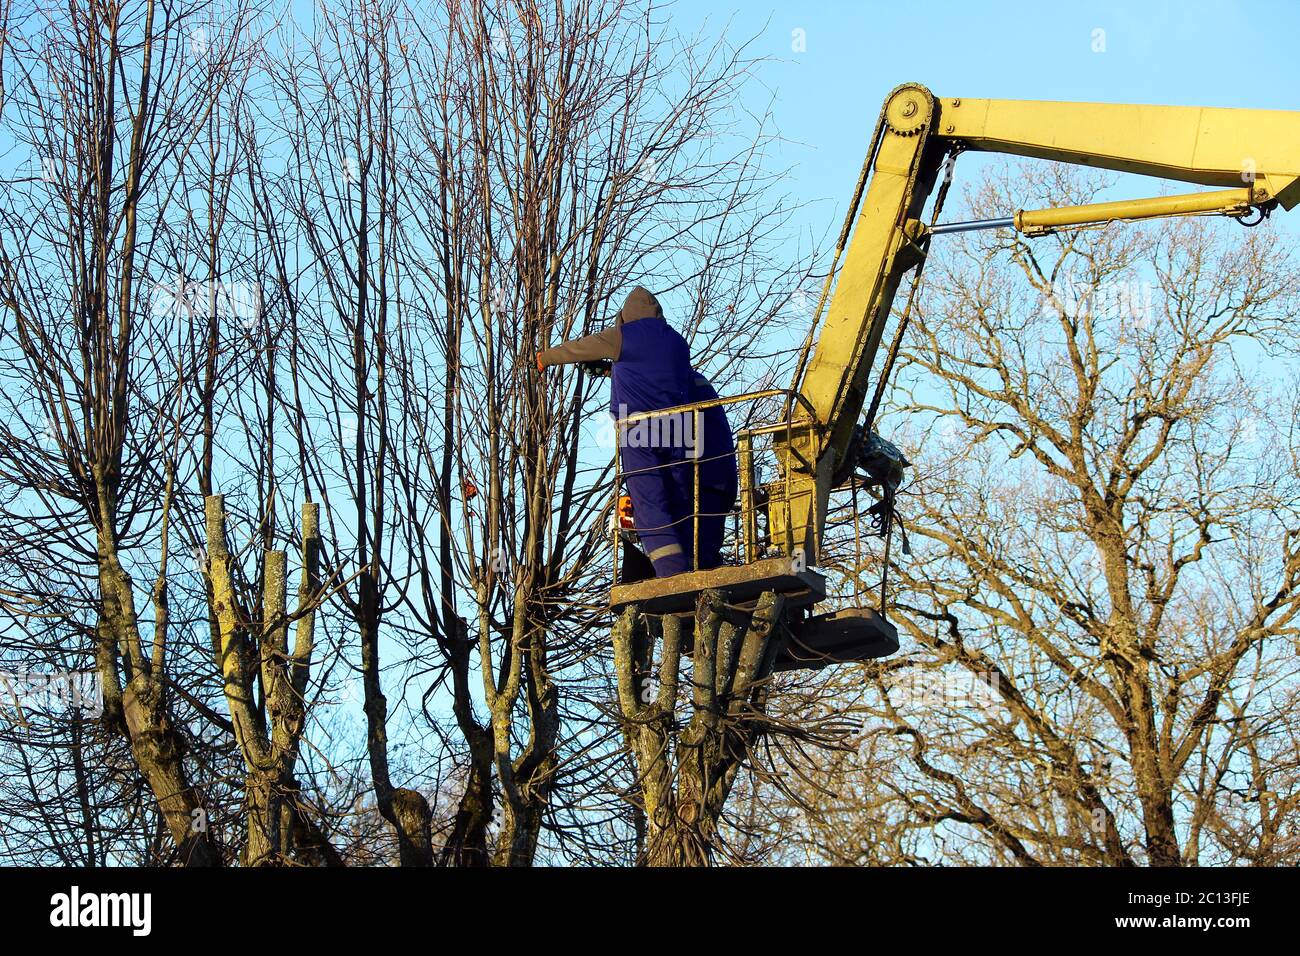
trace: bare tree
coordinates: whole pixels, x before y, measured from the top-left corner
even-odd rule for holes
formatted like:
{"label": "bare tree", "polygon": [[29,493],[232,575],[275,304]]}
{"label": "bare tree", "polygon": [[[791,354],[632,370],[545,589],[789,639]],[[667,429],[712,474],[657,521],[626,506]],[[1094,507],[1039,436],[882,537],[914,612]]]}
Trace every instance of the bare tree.
{"label": "bare tree", "polygon": [[[911,488],[900,503],[913,553],[891,566],[892,611],[911,651],[865,668],[866,690],[849,687],[852,713],[867,726],[859,752],[831,773],[801,829],[817,858],[853,863],[978,862],[1155,865],[1290,862],[1297,852],[1294,623],[1299,598],[1293,380],[1280,370],[1292,347],[1300,274],[1276,232],[1183,218],[1152,226],[1066,232],[1034,242],[1003,233],[960,239],[933,253],[904,350],[895,417],[916,447]],[[990,177],[971,203],[975,217],[1009,207],[1089,202],[1106,182],[1057,167],[1029,166]]]}
{"label": "bare tree", "polygon": [[[6,26],[4,122],[35,161],[12,178],[0,221],[0,263],[6,274],[0,358],[8,416],[2,435],[3,664],[69,672],[90,666],[104,690],[104,721],[32,710],[5,732],[0,759],[16,772],[0,799],[22,815],[7,852],[24,859],[279,863],[528,864],[545,852],[564,859],[632,861],[646,828],[605,641],[612,447],[593,447],[601,385],[580,371],[539,378],[531,357],[546,344],[601,327],[629,285],[655,286],[720,388],[742,387],[773,364],[786,299],[803,275],[776,260],[787,215],[763,161],[771,133],[731,108],[752,64],[739,49],[678,38],[659,9],[626,3],[401,5],[316,10],[311,31],[272,23],[252,4],[166,8],[144,0],[129,6],[80,5]],[[348,674],[361,673],[363,732],[349,723]],[[60,794],[55,814],[34,800],[52,785]]]}
{"label": "bare tree", "polygon": [[[417,231],[434,238],[418,302],[441,334],[435,339],[418,330],[407,339],[408,350],[434,341],[448,378],[411,380],[404,447],[414,452],[401,466],[407,514],[440,516],[413,529],[410,554],[437,557],[416,569],[423,586],[408,592],[412,612],[436,639],[451,668],[452,708],[469,757],[465,789],[444,846],[447,861],[484,860],[490,820],[497,818],[495,861],[508,865],[533,860],[546,818],[561,843],[585,854],[606,852],[592,833],[592,817],[628,820],[625,800],[636,782],[621,774],[616,787],[600,781],[619,761],[620,738],[606,719],[612,687],[600,649],[598,617],[609,583],[610,447],[590,452],[590,417],[600,399],[598,382],[579,370],[538,380],[532,356],[551,342],[603,327],[617,297],[638,281],[662,290],[684,332],[697,343],[698,362],[738,378],[754,366],[740,358],[781,324],[780,307],[800,276],[793,266],[773,266],[772,250],[784,213],[769,188],[778,178],[759,164],[768,134],[746,137],[721,115],[752,64],[726,44],[708,48],[678,40],[658,21],[658,11],[623,3],[580,3],[561,10],[523,1],[494,7],[473,2],[454,6],[444,30],[428,30],[413,61],[419,89],[410,193]],[[482,683],[477,693],[468,677],[475,656]],[[681,94],[664,103],[658,93],[669,86]],[[601,803],[592,803],[592,785],[607,791]],[[439,450],[429,436],[446,436]]]}
{"label": "bare tree", "polygon": [[[2,464],[9,489],[4,540],[16,573],[3,584],[16,657],[62,668],[90,658],[102,697],[103,725],[129,745],[129,759],[73,716],[73,772],[83,819],[97,803],[143,817],[122,830],[148,839],[142,858],[215,866],[238,855],[250,864],[279,861],[292,853],[287,837],[316,854],[325,847],[292,778],[303,726],[314,611],[330,590],[314,573],[319,544],[310,507],[302,534],[278,526],[273,419],[251,424],[245,410],[274,391],[273,359],[257,345],[262,302],[247,271],[248,237],[233,214],[240,162],[233,132],[251,44],[252,8],[164,7],[146,2],[133,5],[75,4],[62,12],[33,15],[7,38],[21,52],[6,121],[33,155],[36,174],[14,180],[0,230],[0,261],[5,273],[4,368],[7,421]],[[256,527],[255,548],[226,549],[227,510],[218,487],[236,493]],[[298,537],[304,559],[298,606],[287,609],[285,543]],[[86,737],[110,758],[98,776],[86,767]],[[122,847],[95,845],[87,832],[87,860],[101,861]],[[232,757],[243,757],[244,785],[231,787]],[[170,852],[147,827],[153,818],[175,847]],[[153,795],[151,806],[130,795],[142,782]]]}
{"label": "bare tree", "polygon": [[[141,226],[167,199],[155,192],[160,171],[173,164],[195,136],[195,119],[208,109],[198,75],[204,68],[180,55],[172,16],[149,2],[129,8],[92,3],[30,18],[9,35],[12,98],[5,115],[38,164],[27,179],[26,204],[12,204],[25,192],[20,182],[4,212],[2,262],[6,280],[6,381],[24,386],[6,389],[9,419],[4,467],[16,507],[6,522],[14,531],[13,548],[29,560],[63,569],[72,607],[47,609],[39,591],[7,589],[14,612],[66,614],[62,639],[94,644],[95,669],[103,685],[105,720],[129,741],[135,764],[153,792],[169,831],[186,862],[213,864],[220,858],[206,831],[192,827],[204,800],[184,764],[186,744],[172,714],[165,662],[168,633],[166,531],[175,502],[172,474],[164,475],[152,450],[176,446],[168,420],[176,406],[174,368],[153,366],[162,376],[144,384],[132,373],[151,364],[136,311],[149,293],[139,288],[139,265],[150,232]],[[124,554],[137,544],[140,524],[161,532],[161,563],[151,591],[154,625],[152,641],[143,632],[136,587]]]}

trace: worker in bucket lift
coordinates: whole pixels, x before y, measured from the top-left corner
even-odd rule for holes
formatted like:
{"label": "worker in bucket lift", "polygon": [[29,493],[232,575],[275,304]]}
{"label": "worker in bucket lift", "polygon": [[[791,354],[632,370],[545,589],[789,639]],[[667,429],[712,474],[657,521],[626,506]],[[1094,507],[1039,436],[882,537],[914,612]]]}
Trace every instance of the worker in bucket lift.
{"label": "worker in bucket lift", "polygon": [[[611,328],[542,351],[536,356],[539,370],[555,365],[612,361],[610,409],[616,421],[623,424],[628,417],[670,408],[690,402],[695,378],[686,341],[665,320],[660,305],[651,293],[638,285],[628,295]],[[683,413],[618,425],[620,465],[632,501],[635,529],[659,578],[692,570],[692,484],[686,482],[690,469],[681,467],[687,459],[700,456],[699,436],[694,434],[692,415]]]}
{"label": "worker in bucket lift", "polygon": [[[696,524],[692,521],[683,538],[689,553],[698,554],[697,570],[706,570],[722,565],[721,552],[727,517],[734,507],[738,489],[738,477],[734,439],[724,406],[718,405],[699,410],[702,437],[694,445],[700,453],[696,459],[689,458],[674,467],[674,480],[686,500],[691,500],[695,492],[695,466],[699,471],[699,551],[691,551],[688,542]],[[644,555],[625,541],[620,567],[620,583],[632,583],[656,576],[653,567]],[[716,401],[719,396],[705,376],[695,371],[692,378],[690,404]],[[621,527],[634,528],[629,497],[620,497],[618,518]]]}

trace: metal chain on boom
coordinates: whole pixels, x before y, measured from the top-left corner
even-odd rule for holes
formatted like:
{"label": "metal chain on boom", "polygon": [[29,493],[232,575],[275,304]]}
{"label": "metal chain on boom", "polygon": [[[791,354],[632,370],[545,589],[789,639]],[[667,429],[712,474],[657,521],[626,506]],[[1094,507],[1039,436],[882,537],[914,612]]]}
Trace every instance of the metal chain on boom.
{"label": "metal chain on boom", "polygon": [[800,350],[790,391],[786,398],[783,413],[784,420],[789,421],[793,406],[793,394],[799,387],[815,338],[815,334],[837,273],[838,264],[857,217],[857,212],[878,151],[885,125],[886,107],[882,107],[845,219],[837,241],[832,260],[817,303],[809,329]]}
{"label": "metal chain on boom", "polygon": [[[926,260],[924,256],[914,271],[907,299],[880,375],[862,430],[864,437],[869,435],[891,374],[901,349],[901,342],[908,326]],[[879,519],[884,543],[884,554],[881,575],[879,602],[880,614],[885,614],[888,590],[888,575],[896,508],[895,491],[883,485]],[[945,163],[944,178],[937,195],[930,222],[933,227],[941,213],[953,178],[953,168],[957,153],[956,149],[948,155]],[[855,536],[857,518],[856,497],[855,493]],[[925,240],[928,255],[928,236]],[[903,550],[907,550],[905,537]]]}
{"label": "metal chain on boom", "polygon": [[[914,271],[907,299],[883,366],[863,427],[864,433],[869,432],[873,424],[887,384],[901,349],[901,343],[909,323],[916,295],[924,268],[924,257]],[[930,225],[935,225],[942,211],[952,180],[953,167],[958,150],[954,150],[948,156],[945,163],[944,178],[937,195],[931,218]],[[929,237],[925,241],[928,255]]]}

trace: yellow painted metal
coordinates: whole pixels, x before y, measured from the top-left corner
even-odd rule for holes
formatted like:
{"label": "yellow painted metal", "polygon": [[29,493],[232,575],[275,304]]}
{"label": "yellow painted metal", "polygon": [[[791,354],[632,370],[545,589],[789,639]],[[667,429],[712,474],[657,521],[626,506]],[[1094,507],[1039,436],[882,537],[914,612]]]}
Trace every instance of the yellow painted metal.
{"label": "yellow painted metal", "polygon": [[922,164],[929,125],[934,117],[934,97],[922,87],[907,84],[893,91],[882,112],[872,173],[810,363],[798,388],[814,411],[815,421],[795,431],[790,442],[776,441],[777,457],[790,486],[788,492],[773,498],[768,512],[775,539],[792,541],[790,552],[816,564],[833,470],[847,448],[866,395],[869,374],[901,276],[924,257],[917,243],[924,233],[918,219],[938,169],[937,163]]}
{"label": "yellow painted metal", "polygon": [[979,99],[947,98],[939,100],[938,134],[968,148],[1065,162],[1205,185],[1226,187],[1252,185],[1263,187],[1289,211],[1300,199],[1300,112],[1293,111]]}
{"label": "yellow painted metal", "polygon": [[913,239],[902,226],[908,221],[917,219],[928,190],[918,190],[918,165],[925,138],[919,135],[899,135],[887,129],[881,139],[874,168],[809,367],[799,387],[816,413],[817,421],[833,432],[850,433],[865,394],[867,373],[882,334],[889,307],[905,266],[915,265],[917,257],[904,251]]}
{"label": "yellow painted metal", "polygon": [[938,100],[923,86],[907,83],[890,93],[877,123],[875,157],[868,157],[870,179],[856,209],[853,231],[811,360],[792,387],[814,413],[811,421],[790,425],[787,432],[774,435],[774,445],[783,473],[781,485],[770,492],[769,523],[775,543],[815,564],[833,476],[846,452],[863,406],[872,365],[900,280],[909,269],[923,265],[928,239],[920,218],[945,156],[967,149],[1000,152],[1233,189],[1223,192],[1024,212],[1017,215],[1018,226],[1031,233],[1068,225],[1200,212],[1244,213],[1250,206],[1276,203],[1286,210],[1300,202],[1300,112],[951,98]]}
{"label": "yellow painted metal", "polygon": [[740,516],[742,524],[743,559],[746,564],[758,559],[758,533],[756,499],[756,477],[753,452],[753,435],[745,430],[737,436],[740,506]]}
{"label": "yellow painted metal", "polygon": [[1256,189],[1240,188],[1178,195],[1035,210],[1021,210],[1014,216],[1014,227],[1020,232],[1031,235],[1062,227],[1193,214],[1216,213],[1227,215],[1244,215],[1249,212],[1252,202],[1260,201]]}

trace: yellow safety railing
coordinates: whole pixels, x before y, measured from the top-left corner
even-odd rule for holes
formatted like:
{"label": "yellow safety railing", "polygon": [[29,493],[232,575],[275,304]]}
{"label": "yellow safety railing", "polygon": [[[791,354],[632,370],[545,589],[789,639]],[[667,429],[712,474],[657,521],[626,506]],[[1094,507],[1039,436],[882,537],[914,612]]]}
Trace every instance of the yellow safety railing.
{"label": "yellow safety railing", "polygon": [[[714,459],[703,455],[704,413],[711,408],[752,406],[741,422],[729,414],[738,471],[737,499],[724,518],[731,518],[732,532],[724,535],[723,553],[730,550],[737,563],[747,564],[764,557],[764,550],[790,554],[794,541],[763,541],[764,528],[771,537],[767,508],[773,490],[780,485],[787,493],[776,495],[787,512],[781,526],[787,538],[791,537],[789,471],[776,464],[771,437],[783,433],[788,447],[794,447],[790,437],[796,429],[806,429],[813,421],[813,410],[802,394],[785,389],[767,389],[629,415],[615,422],[615,474],[612,507],[613,580],[619,581],[619,543],[622,530],[618,501],[625,476],[647,471],[691,466],[692,499],[690,513],[673,524],[688,520],[692,523],[691,569],[700,567],[700,518],[720,516],[714,513],[701,511],[701,466]],[[627,433],[640,424],[652,427],[657,421],[660,438],[666,429],[671,435],[675,424],[684,442],[688,436],[696,454],[673,461],[630,472],[624,470],[621,453]],[[777,398],[770,415],[779,418],[782,405],[795,411],[785,419],[766,423],[759,403]],[[639,533],[664,530],[660,527],[638,527],[634,510],[632,530]],[[764,456],[772,457],[773,480],[766,482]],[[689,419],[689,436],[682,424]],[[747,424],[757,417],[761,423]]]}

